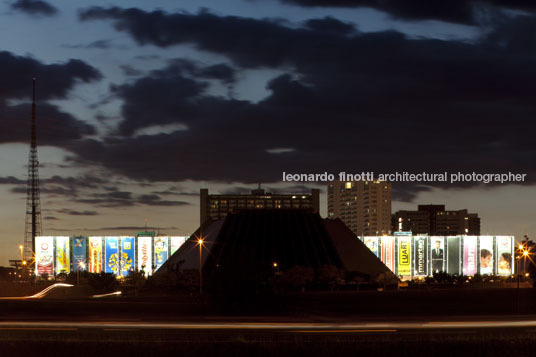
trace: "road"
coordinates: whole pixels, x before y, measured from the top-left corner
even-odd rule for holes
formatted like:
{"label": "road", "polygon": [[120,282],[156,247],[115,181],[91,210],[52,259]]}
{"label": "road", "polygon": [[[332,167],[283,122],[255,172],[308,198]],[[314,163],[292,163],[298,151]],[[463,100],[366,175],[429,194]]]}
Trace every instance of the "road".
{"label": "road", "polygon": [[264,355],[290,356],[305,355],[309,357],[332,355],[340,356],[357,355],[398,356],[402,355],[419,356],[463,355],[514,356],[532,355],[536,345],[536,316],[524,316],[513,318],[475,319],[467,318],[443,320],[402,321],[317,322],[273,321],[274,317],[243,321],[227,321],[223,318],[200,317],[200,321],[180,322],[141,321],[133,319],[120,321],[103,321],[87,319],[82,321],[0,321],[0,355],[18,354],[59,355],[95,356],[112,355],[160,356],[167,355],[194,356],[217,355],[247,356]]}
{"label": "road", "polygon": [[182,322],[175,323],[171,322],[125,321],[1,321],[0,330],[81,330],[85,329],[120,330],[164,330],[188,332],[194,330],[199,332],[206,331],[225,330],[237,332],[245,331],[268,332],[283,332],[292,333],[297,332],[326,333],[367,332],[371,333],[419,331],[423,332],[432,331],[451,330],[449,331],[464,330],[518,329],[528,332],[536,332],[536,318],[532,316],[512,319],[506,318],[490,320],[479,319],[473,320],[465,318],[460,320],[436,321],[418,321],[404,322],[400,321],[380,322],[375,321],[365,322],[347,322],[343,323],[329,322],[324,323],[312,322],[264,322],[260,320],[256,322]]}

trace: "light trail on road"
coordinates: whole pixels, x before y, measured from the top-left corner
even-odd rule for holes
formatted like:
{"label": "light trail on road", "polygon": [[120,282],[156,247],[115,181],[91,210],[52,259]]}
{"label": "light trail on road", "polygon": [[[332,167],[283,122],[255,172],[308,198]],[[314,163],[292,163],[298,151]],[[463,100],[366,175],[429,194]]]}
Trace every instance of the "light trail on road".
{"label": "light trail on road", "polygon": [[15,300],[34,299],[40,299],[44,297],[52,290],[58,288],[69,287],[73,287],[73,284],[57,283],[52,285],[51,285],[39,292],[35,294],[30,296],[16,297],[0,297],[1,300]]}
{"label": "light trail on road", "polygon": [[402,330],[436,330],[507,328],[536,328],[536,320],[497,320],[495,321],[436,321],[414,322],[354,323],[295,323],[291,322],[255,323],[248,322],[240,323],[173,323],[151,322],[95,322],[91,321],[81,322],[60,322],[54,321],[48,322],[44,321],[40,322],[30,321],[26,322],[18,321],[6,321],[0,322],[0,329],[15,329],[19,328],[30,329],[55,328],[84,329],[118,329],[123,330],[136,329],[159,330],[245,330],[268,331],[321,332],[351,331],[356,332],[394,332]]}

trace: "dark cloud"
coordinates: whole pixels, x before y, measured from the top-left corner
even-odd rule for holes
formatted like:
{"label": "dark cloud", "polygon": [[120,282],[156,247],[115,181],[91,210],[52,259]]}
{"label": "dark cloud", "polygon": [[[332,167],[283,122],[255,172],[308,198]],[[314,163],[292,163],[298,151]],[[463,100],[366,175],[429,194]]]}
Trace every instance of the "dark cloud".
{"label": "dark cloud", "polygon": [[231,67],[225,64],[218,64],[199,69],[198,74],[201,78],[213,79],[217,79],[222,81],[225,83],[230,83],[234,82],[234,78],[235,72]]}
{"label": "dark cloud", "polygon": [[112,192],[101,195],[107,197],[111,199],[124,200],[129,200],[132,198],[132,194],[131,192],[123,191],[112,191]]}
{"label": "dark cloud", "polygon": [[306,21],[305,26],[315,31],[327,33],[332,32],[338,34],[349,34],[355,31],[355,27],[352,25],[343,22],[339,20],[332,17],[328,17],[321,19],[313,19]]}
{"label": "dark cloud", "polygon": [[87,44],[80,44],[64,45],[63,47],[69,48],[82,49],[108,49],[112,47],[111,42],[108,40],[97,40]]}
{"label": "dark cloud", "polygon": [[[161,117],[153,124],[166,124],[178,121],[188,122],[192,119],[191,115],[199,115],[196,111],[197,105],[193,100],[207,89],[207,84],[182,75],[185,65],[180,65],[176,63],[170,66],[165,70],[153,71],[149,76],[141,78],[132,84],[127,84],[113,87],[113,92],[121,98],[129,98],[125,103],[122,109],[123,115],[132,119],[127,122],[122,122],[119,127],[121,134],[133,134],[135,130],[144,127],[147,123],[147,119],[163,113],[167,113],[165,117]],[[149,99],[153,104],[153,106],[138,105],[137,103],[143,103]]]}
{"label": "dark cloud", "polygon": [[88,83],[100,79],[101,75],[99,71],[93,67],[80,60],[72,59],[65,63],[51,64],[44,64],[30,57],[26,57],[16,56],[9,52],[0,51],[0,76],[2,80],[0,83],[0,98],[23,99],[30,99],[32,94],[32,78],[37,78],[37,100],[58,99],[66,98],[69,91],[80,81]]}
{"label": "dark cloud", "polygon": [[533,1],[527,0],[438,0],[431,1],[425,0],[412,0],[408,1],[390,0],[279,0],[284,3],[308,7],[346,7],[350,8],[363,7],[373,8],[387,13],[396,18],[408,20],[438,20],[448,22],[466,24],[470,25],[478,23],[481,12],[493,10],[497,8],[504,8],[528,11],[536,11],[536,5]]}
{"label": "dark cloud", "polygon": [[[44,145],[66,146],[71,141],[79,139],[86,135],[90,135],[95,134],[95,128],[75,118],[71,115],[61,111],[57,106],[46,103],[40,103],[37,109],[37,121],[38,143]],[[0,98],[0,143],[30,142],[31,116],[32,110],[30,104],[7,105]]]}
{"label": "dark cloud", "polygon": [[[279,21],[260,20],[231,16],[222,17],[203,11],[196,15],[184,13],[170,14],[161,11],[147,12],[133,8],[129,9],[93,7],[80,12],[80,20],[112,19],[117,30],[127,32],[140,44],[152,44],[162,47],[168,47],[173,45],[194,43],[199,49],[225,54],[242,67],[252,68],[265,66],[274,67],[284,65],[292,61],[292,56],[300,55],[305,62],[310,59],[311,52],[309,46],[314,45],[330,54],[331,50],[340,41],[333,31],[317,31],[309,29],[293,29],[281,25]],[[330,46],[331,41],[337,42]],[[308,53],[302,52],[308,49]]]}
{"label": "dark cloud", "polygon": [[150,194],[146,195],[142,195],[137,199],[137,203],[146,205],[151,206],[185,206],[190,205],[190,203],[185,201],[178,201],[162,200],[158,195],[154,194]]}
{"label": "dark cloud", "polygon": [[100,214],[96,211],[82,211],[66,209],[62,209],[58,211],[58,213],[70,215],[75,216],[94,216]]}
{"label": "dark cloud", "polygon": [[114,226],[110,227],[102,227],[97,229],[93,229],[94,231],[98,230],[103,231],[109,230],[132,231],[137,231],[156,230],[154,229],[163,230],[175,230],[179,228],[177,227],[157,227],[137,226]]}
{"label": "dark cloud", "polygon": [[[69,196],[73,197],[76,196],[76,191],[72,189],[64,187],[58,186],[48,186],[44,187],[40,187],[40,191],[41,195],[45,194],[48,197],[62,197]],[[11,189],[11,193],[23,194],[27,194],[27,188],[24,186],[18,186]]]}
{"label": "dark cloud", "polygon": [[157,227],[135,226],[109,226],[111,227],[87,228],[81,228],[83,227],[65,229],[63,228],[57,228],[51,227],[46,229],[48,230],[62,232],[79,232],[83,231],[90,232],[117,231],[122,231],[128,234],[134,234],[135,231],[153,231],[172,230],[176,230],[180,228],[172,226],[168,227]]}
{"label": "dark cloud", "polygon": [[[536,168],[532,133],[536,128],[534,98],[536,87],[534,16],[522,16],[502,19],[494,30],[472,43],[409,38],[395,31],[364,33],[337,24],[331,19],[305,23],[302,28],[293,28],[271,21],[217,16],[203,11],[196,15],[130,10],[94,8],[83,13],[81,18],[112,18],[119,30],[129,32],[140,44],[149,43],[163,47],[189,42],[203,50],[227,57],[236,68],[264,68],[285,69],[288,73],[278,76],[267,83],[268,97],[255,103],[210,95],[203,80],[189,76],[191,63],[177,61],[136,81],[115,88],[115,93],[124,102],[122,110],[124,120],[119,126],[121,136],[102,141],[84,140],[73,150],[79,154],[78,160],[102,164],[132,178],[167,181],[182,180],[254,183],[281,181],[283,171],[293,173],[351,172],[372,171],[376,173],[407,172],[528,172],[528,183],[535,183]],[[159,135],[131,136],[141,128],[174,123],[184,124],[187,129]],[[415,184],[407,184],[407,193],[395,191],[396,198],[409,199],[413,193],[428,189]],[[275,154],[274,148],[289,148]],[[475,185],[463,183],[456,186]]]}
{"label": "dark cloud", "polygon": [[134,202],[130,200],[119,199],[107,198],[82,198],[74,200],[76,201],[74,202],[91,205],[98,207],[111,208],[129,207],[134,206]]}
{"label": "dark cloud", "polygon": [[58,220],[60,219],[54,216],[44,216],[43,219],[48,221],[51,220]]}
{"label": "dark cloud", "polygon": [[48,16],[56,15],[58,12],[57,8],[53,6],[47,2],[40,0],[17,0],[11,4],[11,8],[15,10],[23,12],[31,15]]}
{"label": "dark cloud", "polygon": [[45,185],[56,184],[74,188],[78,189],[81,188],[95,189],[100,187],[105,184],[110,182],[106,179],[100,177],[89,175],[84,175],[76,177],[65,177],[56,175],[49,178],[42,180]]}
{"label": "dark cloud", "polygon": [[0,177],[0,184],[4,184],[17,185],[26,184],[26,180],[22,180],[12,176],[8,176],[6,177]]}
{"label": "dark cloud", "polygon": [[185,191],[184,189],[177,187],[170,187],[169,189],[161,191],[153,191],[152,194],[160,195],[165,196],[198,196],[200,195],[199,191],[192,192],[190,191]]}
{"label": "dark cloud", "polygon": [[111,44],[109,40],[98,40],[93,42],[88,45],[87,46],[88,49],[109,49],[111,46]]}
{"label": "dark cloud", "polygon": [[93,205],[100,207],[129,207],[137,205],[156,206],[165,206],[169,207],[174,206],[183,206],[190,205],[190,203],[183,201],[178,201],[164,200],[159,196],[155,194],[144,194],[135,196],[132,192],[124,191],[110,191],[112,192],[100,193],[94,193],[89,196],[93,198],[86,198],[76,199],[76,202]]}
{"label": "dark cloud", "polygon": [[128,76],[140,76],[143,72],[129,65],[121,65],[120,67],[125,75]]}
{"label": "dark cloud", "polygon": [[[41,178],[40,183],[40,191],[42,195],[46,195],[48,198],[55,197],[60,197],[73,199],[79,195],[81,190],[93,190],[101,188],[106,189],[105,184],[109,182],[105,179],[90,175],[84,175],[76,177],[64,177],[55,175],[49,178]],[[12,177],[8,177],[6,178],[0,178],[0,183],[12,183],[18,186],[11,188],[11,192],[25,195],[27,193],[26,182]]]}

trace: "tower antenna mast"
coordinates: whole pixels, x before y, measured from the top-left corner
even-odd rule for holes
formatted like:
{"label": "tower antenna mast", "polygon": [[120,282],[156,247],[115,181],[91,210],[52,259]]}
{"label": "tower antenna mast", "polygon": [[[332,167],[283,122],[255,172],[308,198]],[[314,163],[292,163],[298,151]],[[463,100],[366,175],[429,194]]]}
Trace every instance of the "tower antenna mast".
{"label": "tower antenna mast", "polygon": [[26,217],[25,226],[24,249],[23,259],[31,263],[35,254],[35,237],[42,235],[42,225],[40,201],[39,174],[38,170],[39,164],[37,152],[36,114],[36,79],[32,78],[32,105],[31,128],[31,142],[28,165],[27,192]]}

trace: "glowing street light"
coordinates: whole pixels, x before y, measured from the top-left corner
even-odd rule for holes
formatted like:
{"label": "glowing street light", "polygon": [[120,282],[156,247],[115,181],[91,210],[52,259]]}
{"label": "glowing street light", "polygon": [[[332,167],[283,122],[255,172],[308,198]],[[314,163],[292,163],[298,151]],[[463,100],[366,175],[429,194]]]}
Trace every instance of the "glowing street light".
{"label": "glowing street light", "polygon": [[202,279],[202,248],[204,243],[204,239],[201,237],[197,239],[197,244],[199,247],[199,273],[200,285],[199,287],[200,295],[202,295],[202,284],[203,286]]}
{"label": "glowing street light", "polygon": [[85,269],[86,265],[85,262],[81,261],[78,262],[77,277],[77,285],[79,285],[79,279],[80,271],[81,269]]}

